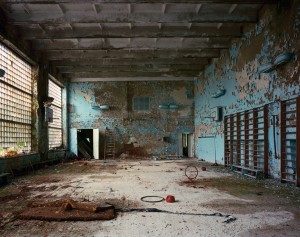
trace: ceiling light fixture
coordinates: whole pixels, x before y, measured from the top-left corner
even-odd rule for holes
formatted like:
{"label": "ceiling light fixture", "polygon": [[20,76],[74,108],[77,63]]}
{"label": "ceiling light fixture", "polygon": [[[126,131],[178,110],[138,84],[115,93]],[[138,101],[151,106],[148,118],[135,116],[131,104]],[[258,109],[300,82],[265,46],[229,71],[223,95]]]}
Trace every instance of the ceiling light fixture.
{"label": "ceiling light fixture", "polygon": [[177,109],[180,107],[176,104],[172,104],[168,105],[162,104],[158,106],[159,109],[163,109],[167,110],[172,109]]}
{"label": "ceiling light fixture", "polygon": [[277,56],[273,62],[274,63],[269,63],[260,65],[258,68],[258,73],[268,73],[285,64],[289,62],[291,62],[295,60],[295,53],[285,52]]}
{"label": "ceiling light fixture", "polygon": [[110,109],[109,105],[94,105],[93,104],[92,109],[97,110],[109,110]]}
{"label": "ceiling light fixture", "polygon": [[224,89],[219,89],[219,90],[210,96],[213,98],[217,98],[223,96],[226,92],[226,90]]}

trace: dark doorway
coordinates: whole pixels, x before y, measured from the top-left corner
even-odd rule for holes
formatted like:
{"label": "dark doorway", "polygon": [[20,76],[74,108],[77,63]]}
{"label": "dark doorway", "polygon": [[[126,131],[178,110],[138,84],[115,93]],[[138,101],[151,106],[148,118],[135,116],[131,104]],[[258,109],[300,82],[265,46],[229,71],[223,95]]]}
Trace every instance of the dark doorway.
{"label": "dark doorway", "polygon": [[78,153],[78,157],[84,159],[89,159],[93,158],[93,129],[78,129],[77,131],[77,135]]}
{"label": "dark doorway", "polygon": [[184,157],[188,157],[190,158],[194,156],[193,150],[194,138],[194,134],[192,133],[180,133],[179,142],[179,155],[182,155]]}
{"label": "dark doorway", "polygon": [[183,132],[182,137],[182,146],[183,150],[181,151],[183,151],[183,155],[184,157],[188,157],[189,156],[188,143],[188,134],[184,134]]}

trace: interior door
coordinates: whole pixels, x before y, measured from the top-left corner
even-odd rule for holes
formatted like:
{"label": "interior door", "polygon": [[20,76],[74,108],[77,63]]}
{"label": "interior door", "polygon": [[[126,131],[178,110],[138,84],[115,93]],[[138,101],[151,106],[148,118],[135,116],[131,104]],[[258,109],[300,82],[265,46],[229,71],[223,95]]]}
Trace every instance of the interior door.
{"label": "interior door", "polygon": [[99,159],[99,129],[93,129],[93,156],[95,159]]}

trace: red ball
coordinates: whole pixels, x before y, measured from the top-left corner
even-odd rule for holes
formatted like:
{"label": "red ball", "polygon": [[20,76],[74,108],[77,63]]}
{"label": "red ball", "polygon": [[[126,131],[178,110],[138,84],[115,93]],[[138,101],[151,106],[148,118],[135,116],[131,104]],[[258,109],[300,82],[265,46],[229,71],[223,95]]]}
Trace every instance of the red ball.
{"label": "red ball", "polygon": [[171,195],[168,195],[166,198],[166,202],[171,202],[169,203],[175,202],[175,197]]}

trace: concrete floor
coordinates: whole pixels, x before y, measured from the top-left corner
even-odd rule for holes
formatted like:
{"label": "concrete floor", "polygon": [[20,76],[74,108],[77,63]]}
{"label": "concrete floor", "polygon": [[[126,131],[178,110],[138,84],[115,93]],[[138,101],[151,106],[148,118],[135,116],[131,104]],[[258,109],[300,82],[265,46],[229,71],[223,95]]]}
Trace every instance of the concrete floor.
{"label": "concrete floor", "polygon": [[[0,236],[12,237],[23,236],[146,236],[288,236],[299,236],[300,230],[300,189],[272,180],[258,181],[232,173],[222,166],[215,167],[197,160],[171,161],[95,161],[80,161],[62,164],[39,170],[34,173],[14,179],[10,185],[0,188]],[[69,222],[53,222],[30,220],[20,220],[16,218],[18,214],[28,209],[27,204],[32,201],[48,201],[68,198],[70,197],[77,201],[86,200],[93,202],[107,200],[118,208],[158,208],[166,211],[207,214],[218,213],[231,216],[203,216],[145,212],[119,213],[115,219],[108,221]],[[174,195],[177,201],[173,203],[162,202],[154,203],[141,202],[140,198],[146,195],[156,195],[164,197],[168,195]],[[195,182],[189,182],[185,174],[185,168],[189,165],[196,166],[200,172]],[[238,218],[229,224],[223,222],[232,217]],[[200,171],[203,166],[207,167],[207,171]]]}

